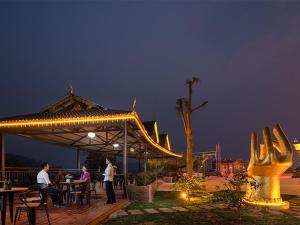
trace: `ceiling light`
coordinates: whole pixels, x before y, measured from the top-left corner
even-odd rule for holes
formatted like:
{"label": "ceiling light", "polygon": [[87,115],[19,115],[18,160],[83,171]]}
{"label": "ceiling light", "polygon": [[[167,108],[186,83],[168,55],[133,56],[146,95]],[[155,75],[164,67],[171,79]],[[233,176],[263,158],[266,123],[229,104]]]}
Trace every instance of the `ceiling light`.
{"label": "ceiling light", "polygon": [[119,146],[119,144],[118,143],[114,143],[113,146],[114,148],[118,148]]}
{"label": "ceiling light", "polygon": [[95,138],[96,134],[93,132],[89,132],[88,135],[89,138]]}

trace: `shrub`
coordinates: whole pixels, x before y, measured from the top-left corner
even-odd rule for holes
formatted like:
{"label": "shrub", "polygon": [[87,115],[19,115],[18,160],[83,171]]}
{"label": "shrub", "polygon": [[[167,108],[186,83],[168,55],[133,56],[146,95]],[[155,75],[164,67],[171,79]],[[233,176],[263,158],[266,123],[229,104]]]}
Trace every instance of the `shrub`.
{"label": "shrub", "polygon": [[157,174],[154,172],[143,172],[139,173],[135,175],[136,185],[139,186],[145,186],[150,184],[156,180]]}
{"label": "shrub", "polygon": [[[249,176],[244,172],[240,171],[233,174],[232,178],[227,178],[228,182],[224,184],[224,190],[215,193],[216,200],[223,201],[223,202],[229,204],[227,205],[236,209],[239,217],[241,220],[241,210],[246,204],[243,199],[244,199],[244,191],[242,191],[242,186],[246,184],[250,185],[252,189],[256,189],[260,186],[253,177]],[[219,188],[217,185],[217,189]]]}
{"label": "shrub", "polygon": [[159,173],[163,171],[165,167],[164,163],[162,162],[164,161],[159,160],[155,160],[151,159],[153,160],[148,160],[147,165],[147,170],[150,171],[155,172],[159,172]]}
{"label": "shrub", "polygon": [[[147,170],[159,173],[164,176],[172,176],[177,173],[178,169],[177,162],[174,160],[160,160],[150,159],[152,160],[148,160],[147,165]],[[169,175],[170,172],[173,175]]]}
{"label": "shrub", "polygon": [[201,192],[204,190],[205,186],[204,184],[204,180],[202,178],[194,176],[190,177],[188,176],[186,176],[181,178],[176,182],[175,187],[175,189],[178,190],[183,191],[185,194],[187,199],[190,200],[190,197],[192,193]]}

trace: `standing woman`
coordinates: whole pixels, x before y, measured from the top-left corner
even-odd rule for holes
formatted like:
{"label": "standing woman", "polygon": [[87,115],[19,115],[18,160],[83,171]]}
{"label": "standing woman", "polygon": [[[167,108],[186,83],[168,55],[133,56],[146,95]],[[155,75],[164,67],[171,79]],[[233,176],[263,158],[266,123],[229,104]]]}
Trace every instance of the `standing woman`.
{"label": "standing woman", "polygon": [[107,201],[106,204],[112,204],[116,203],[114,190],[113,187],[113,183],[114,169],[110,158],[106,158],[106,162],[107,166],[103,175],[104,175],[104,180],[107,197]]}

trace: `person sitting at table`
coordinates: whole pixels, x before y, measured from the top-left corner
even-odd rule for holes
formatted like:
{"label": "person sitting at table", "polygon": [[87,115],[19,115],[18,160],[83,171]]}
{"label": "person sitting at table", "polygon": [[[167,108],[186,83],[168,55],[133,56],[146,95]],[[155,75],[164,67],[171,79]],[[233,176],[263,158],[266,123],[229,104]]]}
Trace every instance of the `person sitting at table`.
{"label": "person sitting at table", "polygon": [[106,192],[107,197],[107,201],[106,204],[115,204],[116,202],[115,195],[113,187],[113,185],[114,169],[112,163],[112,162],[110,158],[106,158],[106,162],[107,166],[103,175],[104,175],[104,180]]}
{"label": "person sitting at table", "polygon": [[50,168],[48,163],[46,162],[45,162],[41,164],[42,170],[38,173],[37,178],[37,182],[42,188],[47,187],[48,187],[48,191],[52,198],[53,205],[57,207],[63,207],[63,191],[59,189],[51,187],[52,185],[51,181],[50,181],[48,173],[49,169]]}
{"label": "person sitting at table", "polygon": [[62,169],[59,169],[57,175],[55,177],[55,182],[59,183],[60,182],[64,181],[65,178],[64,173]]}
{"label": "person sitting at table", "polygon": [[83,172],[80,178],[80,180],[83,180],[87,182],[91,182],[91,178],[90,174],[87,170],[86,166],[83,166],[82,168],[82,172]]}

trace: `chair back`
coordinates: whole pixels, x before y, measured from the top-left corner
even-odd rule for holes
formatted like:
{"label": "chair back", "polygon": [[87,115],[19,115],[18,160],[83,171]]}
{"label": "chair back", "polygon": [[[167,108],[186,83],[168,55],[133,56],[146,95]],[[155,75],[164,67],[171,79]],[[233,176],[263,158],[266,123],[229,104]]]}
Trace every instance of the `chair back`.
{"label": "chair back", "polygon": [[90,182],[90,191],[96,191],[96,184],[94,182]]}
{"label": "chair back", "polygon": [[29,185],[28,190],[38,192],[40,192],[41,186],[40,184],[38,184],[34,185],[30,186]]}
{"label": "chair back", "polygon": [[85,193],[87,191],[88,185],[87,186],[88,182],[84,182],[80,184],[80,188],[82,193]]}
{"label": "chair back", "polygon": [[48,188],[40,188],[42,187],[38,185],[34,185],[34,186],[29,187],[29,190],[25,192],[20,194],[19,197],[19,198],[23,204],[24,204],[29,208],[33,206],[30,206],[31,201],[26,200],[36,194],[38,191],[39,198],[40,196],[39,206],[41,206],[47,203],[48,195]]}
{"label": "chair back", "polygon": [[80,194],[83,195],[91,191],[90,189],[91,187],[90,186],[90,182],[84,182],[79,185]]}

